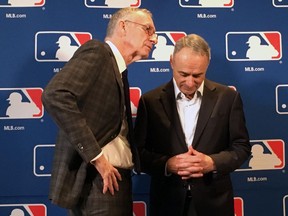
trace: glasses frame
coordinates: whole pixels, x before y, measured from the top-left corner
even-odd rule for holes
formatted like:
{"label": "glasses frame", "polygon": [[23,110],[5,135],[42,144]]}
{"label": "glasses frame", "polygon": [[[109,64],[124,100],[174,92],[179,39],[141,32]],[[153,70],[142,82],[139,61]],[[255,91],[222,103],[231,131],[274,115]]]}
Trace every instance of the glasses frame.
{"label": "glasses frame", "polygon": [[149,26],[136,22],[128,20],[124,20],[124,22],[128,22],[141,26],[142,28],[149,37],[150,35],[151,40],[152,39],[158,40],[158,36],[153,30],[151,26]]}

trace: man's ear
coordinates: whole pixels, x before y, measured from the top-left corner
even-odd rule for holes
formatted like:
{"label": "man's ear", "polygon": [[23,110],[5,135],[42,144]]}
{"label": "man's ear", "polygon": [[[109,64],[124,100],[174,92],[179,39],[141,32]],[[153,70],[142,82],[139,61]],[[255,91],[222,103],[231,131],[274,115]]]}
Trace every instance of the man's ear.
{"label": "man's ear", "polygon": [[171,54],[170,57],[170,63],[172,70],[173,68],[173,54]]}

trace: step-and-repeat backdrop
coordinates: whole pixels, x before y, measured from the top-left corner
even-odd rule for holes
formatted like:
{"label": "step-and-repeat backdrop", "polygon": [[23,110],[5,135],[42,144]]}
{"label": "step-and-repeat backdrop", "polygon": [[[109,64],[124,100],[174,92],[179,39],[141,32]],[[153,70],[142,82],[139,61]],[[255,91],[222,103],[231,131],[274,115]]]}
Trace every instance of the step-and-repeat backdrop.
{"label": "step-and-repeat backdrop", "polygon": [[[285,148],[288,138],[288,30],[287,26],[288,16],[288,0],[255,0],[251,1],[235,0],[173,0],[168,1],[134,0],[60,0],[0,0],[0,164],[0,215],[51,216],[61,216],[66,214],[64,210],[50,203],[47,197],[57,128],[42,106],[41,97],[44,88],[48,82],[64,65],[79,46],[89,39],[104,39],[107,24],[111,16],[118,8],[130,6],[147,8],[152,12],[159,37],[159,42],[152,51],[148,59],[139,61],[130,66],[131,101],[134,105],[133,113],[135,118],[140,95],[172,78],[172,73],[169,63],[169,56],[175,43],[180,37],[192,33],[196,33],[204,37],[210,44],[212,51],[212,60],[207,74],[208,78],[235,88],[242,95],[252,147],[252,155],[243,166],[232,174],[235,190],[235,216],[252,216],[256,215],[271,216],[288,215],[288,180],[285,156],[287,152]],[[149,197],[149,175],[133,176],[134,202],[134,216],[148,216]]]}

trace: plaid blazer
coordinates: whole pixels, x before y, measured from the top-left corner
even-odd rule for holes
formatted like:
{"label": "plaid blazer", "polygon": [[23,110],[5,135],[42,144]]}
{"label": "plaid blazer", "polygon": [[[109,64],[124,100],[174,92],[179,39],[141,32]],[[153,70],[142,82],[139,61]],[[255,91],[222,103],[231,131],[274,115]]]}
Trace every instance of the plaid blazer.
{"label": "plaid blazer", "polygon": [[75,206],[81,197],[84,197],[87,190],[89,179],[93,178],[97,173],[96,169],[89,162],[100,153],[103,146],[112,140],[119,134],[124,111],[124,96],[121,78],[114,56],[109,46],[105,43],[94,40],[90,40],[79,48],[69,62],[65,65],[61,71],[54,76],[44,90],[42,98],[43,102],[45,108],[59,127],[59,133],[57,138],[54,156],[49,197],[53,203],[65,208],[71,208]]}

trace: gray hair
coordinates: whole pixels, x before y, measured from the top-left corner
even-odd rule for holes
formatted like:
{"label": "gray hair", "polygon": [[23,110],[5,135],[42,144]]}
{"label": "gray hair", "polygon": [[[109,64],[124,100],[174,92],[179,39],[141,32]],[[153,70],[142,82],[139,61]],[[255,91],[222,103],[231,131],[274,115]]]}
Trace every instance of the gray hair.
{"label": "gray hair", "polygon": [[147,15],[152,18],[152,14],[149,10],[141,8],[137,8],[127,7],[119,10],[113,14],[108,24],[107,29],[106,36],[112,36],[115,28],[119,20],[124,19],[128,17],[132,14],[134,14],[138,12],[141,12]]}
{"label": "gray hair", "polygon": [[195,53],[199,53],[199,54],[207,56],[210,61],[211,57],[211,51],[209,45],[205,40],[205,39],[200,36],[196,34],[189,34],[179,39],[176,43],[174,49],[173,56],[183,48],[187,47],[192,49]]}

